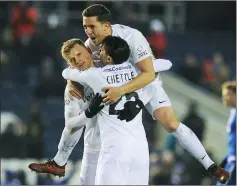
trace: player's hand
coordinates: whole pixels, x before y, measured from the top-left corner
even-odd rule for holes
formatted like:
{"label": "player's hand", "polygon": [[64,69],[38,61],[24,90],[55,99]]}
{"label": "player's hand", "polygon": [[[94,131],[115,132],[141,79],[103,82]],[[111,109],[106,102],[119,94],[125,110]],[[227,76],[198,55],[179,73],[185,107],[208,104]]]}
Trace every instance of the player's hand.
{"label": "player's hand", "polygon": [[101,105],[103,98],[99,93],[96,93],[96,94],[92,99],[90,103],[88,108],[85,110],[85,114],[87,118],[91,118],[93,117],[104,108],[104,105]]}
{"label": "player's hand", "polygon": [[117,118],[121,120],[126,120],[126,122],[128,122],[134,119],[137,115],[144,107],[144,105],[142,101],[138,99],[139,100],[133,101],[127,101],[124,105],[124,109],[119,111],[118,113],[118,117]]}
{"label": "player's hand", "polygon": [[106,92],[105,93],[103,96],[104,100],[103,98],[103,102],[107,105],[112,104],[118,101],[123,94],[121,88],[119,87],[105,87],[101,90]]}
{"label": "player's hand", "polygon": [[71,95],[68,95],[74,97],[78,99],[82,99],[84,96],[83,86],[78,87],[80,86],[76,84],[77,83],[69,80],[68,83],[69,87],[68,85],[69,90],[69,94]]}

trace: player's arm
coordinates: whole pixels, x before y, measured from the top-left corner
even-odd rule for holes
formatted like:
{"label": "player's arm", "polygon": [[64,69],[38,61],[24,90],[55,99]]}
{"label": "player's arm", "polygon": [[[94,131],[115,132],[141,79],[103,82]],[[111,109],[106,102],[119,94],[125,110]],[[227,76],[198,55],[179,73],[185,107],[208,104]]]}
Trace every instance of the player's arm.
{"label": "player's arm", "polygon": [[[84,112],[81,110],[80,104],[80,101],[83,101],[81,100],[79,100],[74,97],[73,98],[69,92],[69,84],[68,84],[65,90],[64,97],[64,109],[65,125],[69,133],[71,134],[82,128],[86,123],[87,122],[86,118],[83,118],[83,114],[80,113]],[[77,126],[75,127],[71,127],[74,126],[75,119],[73,118],[77,117]],[[79,119],[78,116],[80,117]]]}
{"label": "player's arm", "polygon": [[155,79],[155,73],[152,61],[152,57],[150,56],[144,59],[143,59],[136,64],[138,68],[141,72],[140,74],[131,81],[128,83],[120,87],[121,92],[121,96],[122,95],[133,92],[144,87],[150,83]]}
{"label": "player's arm", "polygon": [[168,70],[172,67],[172,64],[170,60],[162,59],[157,59],[153,60],[153,63],[155,72],[160,72]]}
{"label": "player's arm", "polygon": [[133,33],[133,45],[130,45],[131,51],[131,57],[134,62],[141,73],[131,81],[128,83],[120,87],[120,89],[122,93],[122,95],[133,92],[144,87],[150,83],[155,79],[155,70],[153,65],[152,52],[149,47],[149,43],[148,42],[141,32],[138,31]]}
{"label": "player's arm", "polygon": [[84,126],[85,126],[89,119],[93,118],[93,117],[101,111],[104,107],[104,105],[101,105],[103,98],[98,92],[92,99],[90,103],[89,104],[88,108],[84,111],[80,112],[78,116],[72,117],[69,119],[68,120],[66,125],[69,132],[77,131],[78,130]]}
{"label": "player's arm", "polygon": [[62,75],[64,79],[69,80],[80,83],[82,85],[86,84],[85,83],[84,81],[84,77],[77,69],[67,68],[63,70]]}

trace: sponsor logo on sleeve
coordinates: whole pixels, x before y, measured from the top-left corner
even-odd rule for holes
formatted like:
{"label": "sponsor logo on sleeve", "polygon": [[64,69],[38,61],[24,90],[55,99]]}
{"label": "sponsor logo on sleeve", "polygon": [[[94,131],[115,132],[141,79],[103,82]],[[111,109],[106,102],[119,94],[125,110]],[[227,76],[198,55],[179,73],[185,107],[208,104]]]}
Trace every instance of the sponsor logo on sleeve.
{"label": "sponsor logo on sleeve", "polygon": [[144,50],[142,46],[140,44],[137,48],[138,53],[139,52],[143,52]]}
{"label": "sponsor logo on sleeve", "polygon": [[144,49],[143,46],[140,45],[136,48],[139,53],[138,54],[138,58],[144,57],[143,56],[148,54],[147,50]]}
{"label": "sponsor logo on sleeve", "polygon": [[146,50],[138,54],[138,58],[144,57],[143,56],[148,54],[148,52]]}

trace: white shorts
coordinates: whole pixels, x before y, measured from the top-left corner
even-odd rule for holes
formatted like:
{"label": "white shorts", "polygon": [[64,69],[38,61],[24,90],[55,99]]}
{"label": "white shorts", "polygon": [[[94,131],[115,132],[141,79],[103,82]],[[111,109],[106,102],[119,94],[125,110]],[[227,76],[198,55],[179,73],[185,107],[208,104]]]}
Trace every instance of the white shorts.
{"label": "white shorts", "polygon": [[[153,115],[154,111],[162,107],[172,106],[169,98],[162,86],[162,81],[157,78],[156,78],[152,83],[153,88],[152,97],[150,102],[146,104],[146,108],[151,115],[152,117]],[[153,118],[155,119],[154,116]]]}
{"label": "white shorts", "polygon": [[149,177],[149,154],[148,147],[147,143],[135,143],[129,145],[128,140],[127,143],[123,143],[121,146],[115,145],[117,146],[102,147],[101,150],[98,161],[95,184],[98,185],[148,185]]}
{"label": "white shorts", "polygon": [[95,185],[95,180],[97,165],[99,155],[100,151],[84,151],[82,161],[80,175],[80,184],[83,185]]}

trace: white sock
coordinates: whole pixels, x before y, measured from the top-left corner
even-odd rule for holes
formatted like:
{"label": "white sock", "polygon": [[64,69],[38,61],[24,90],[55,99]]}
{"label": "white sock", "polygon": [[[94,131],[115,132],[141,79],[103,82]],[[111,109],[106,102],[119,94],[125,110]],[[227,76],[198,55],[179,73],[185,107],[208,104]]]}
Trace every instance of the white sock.
{"label": "white sock", "polygon": [[203,146],[193,131],[183,124],[181,122],[180,124],[176,130],[175,132],[171,133],[179,142],[190,154],[194,157],[207,169],[214,163],[210,158],[207,153]]}
{"label": "white sock", "polygon": [[56,155],[53,160],[55,161],[57,165],[62,166],[66,164],[69,157],[73,149],[78,142],[81,136],[83,129],[83,128],[77,131],[72,134],[69,134],[68,130],[65,128],[64,128],[58,147],[58,151]]}

